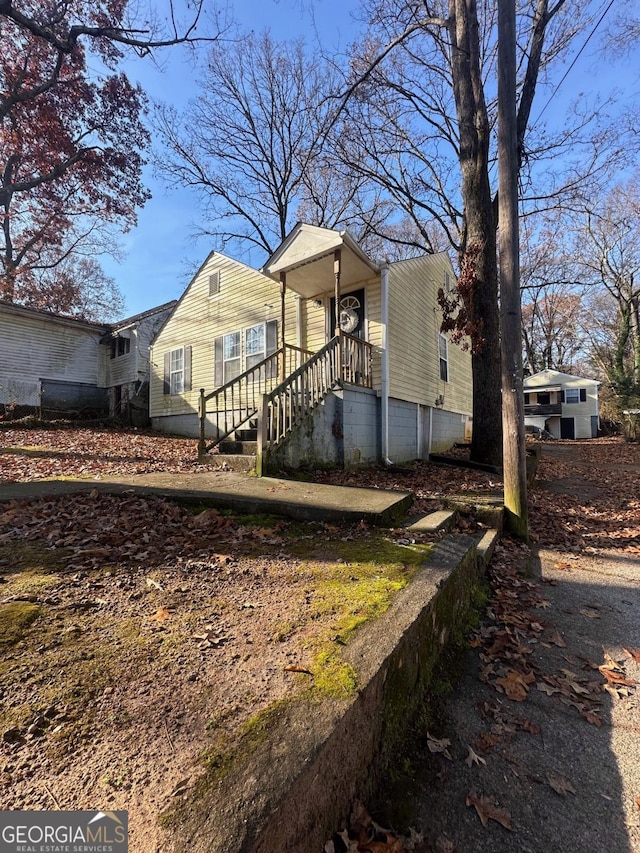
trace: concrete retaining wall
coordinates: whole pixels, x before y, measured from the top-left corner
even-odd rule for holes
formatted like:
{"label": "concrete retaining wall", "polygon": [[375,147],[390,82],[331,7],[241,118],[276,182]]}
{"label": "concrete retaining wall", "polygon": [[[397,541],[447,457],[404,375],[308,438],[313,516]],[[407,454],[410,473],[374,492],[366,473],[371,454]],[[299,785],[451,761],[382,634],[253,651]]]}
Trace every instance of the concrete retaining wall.
{"label": "concrete retaining wall", "polygon": [[345,825],[350,803],[355,795],[366,801],[375,787],[380,772],[404,738],[410,719],[419,705],[443,646],[457,628],[466,623],[472,590],[484,566],[478,560],[475,540],[465,535],[447,536],[433,549],[430,559],[405,591],[399,594],[385,616],[364,626],[345,649],[344,657],[358,673],[360,690],[349,700],[293,701],[283,706],[265,740],[236,763],[232,770],[206,789],[199,800],[192,802],[183,823],[175,827],[163,850],[175,853],[227,853],[230,849],[242,853],[307,853],[320,849],[335,830]]}

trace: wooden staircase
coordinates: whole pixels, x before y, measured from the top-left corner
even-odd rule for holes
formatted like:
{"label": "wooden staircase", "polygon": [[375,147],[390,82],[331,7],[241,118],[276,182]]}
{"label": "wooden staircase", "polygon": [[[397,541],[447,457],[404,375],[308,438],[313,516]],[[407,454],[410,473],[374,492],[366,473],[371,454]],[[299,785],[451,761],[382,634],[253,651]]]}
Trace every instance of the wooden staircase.
{"label": "wooden staircase", "polygon": [[[343,382],[372,387],[372,349],[369,343],[341,331],[315,354],[286,345],[249,370],[207,395],[201,388],[199,405],[200,435],[198,449],[200,461],[223,462],[237,470],[251,470],[254,466],[259,476],[267,471],[270,456],[329,394]],[[302,363],[289,370],[285,379],[278,383],[275,377],[283,375],[285,365],[291,367],[292,356]],[[207,442],[206,432],[212,425],[216,436]]]}

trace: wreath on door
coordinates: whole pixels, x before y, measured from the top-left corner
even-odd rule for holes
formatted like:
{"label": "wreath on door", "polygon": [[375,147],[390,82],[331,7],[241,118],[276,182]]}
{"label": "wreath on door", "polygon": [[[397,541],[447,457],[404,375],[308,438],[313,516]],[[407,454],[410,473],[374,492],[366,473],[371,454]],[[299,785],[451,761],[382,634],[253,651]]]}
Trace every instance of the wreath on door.
{"label": "wreath on door", "polygon": [[347,296],[340,300],[340,306],[339,323],[341,331],[350,334],[357,330],[360,320],[357,310],[360,308],[360,302],[355,296]]}

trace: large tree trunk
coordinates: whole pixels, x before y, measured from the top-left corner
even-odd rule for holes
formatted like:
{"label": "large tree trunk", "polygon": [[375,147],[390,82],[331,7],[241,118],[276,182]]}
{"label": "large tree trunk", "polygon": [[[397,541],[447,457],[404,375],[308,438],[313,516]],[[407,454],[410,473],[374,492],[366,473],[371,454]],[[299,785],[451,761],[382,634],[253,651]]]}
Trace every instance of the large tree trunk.
{"label": "large tree trunk", "polygon": [[471,452],[471,460],[500,465],[502,458],[502,423],[500,345],[498,302],[498,278],[496,248],[496,221],[489,180],[489,155],[490,129],[482,82],[477,12],[474,0],[449,0],[449,34],[452,46],[452,73],[460,139],[459,159],[461,168],[465,229],[462,243],[467,269],[471,263],[471,274],[462,295],[469,315],[473,345],[473,432]]}
{"label": "large tree trunk", "polygon": [[[473,425],[471,455],[472,460],[500,466],[502,461],[502,416],[500,338],[498,303],[498,275],[496,253],[495,223],[487,183],[487,193],[483,203],[478,204],[473,216],[469,217],[469,247],[476,245],[482,247],[475,260],[475,275],[468,305],[474,340],[472,360],[473,382]],[[470,202],[467,211],[476,204]]]}

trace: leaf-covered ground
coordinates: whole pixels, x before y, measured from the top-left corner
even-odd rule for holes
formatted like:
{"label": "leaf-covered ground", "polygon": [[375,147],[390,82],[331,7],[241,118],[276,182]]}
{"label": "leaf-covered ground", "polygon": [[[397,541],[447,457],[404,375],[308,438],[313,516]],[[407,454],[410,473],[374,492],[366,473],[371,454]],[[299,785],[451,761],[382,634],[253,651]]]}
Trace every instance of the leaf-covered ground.
{"label": "leaf-covered ground", "polygon": [[[301,524],[270,518],[238,518],[211,510],[198,513],[165,500],[90,494],[0,504],[0,750],[0,806],[7,808],[89,808],[99,804],[130,810],[135,851],[156,851],[159,815],[187,796],[197,777],[256,712],[320,679],[316,661],[327,637],[344,639],[362,617],[380,612],[394,591],[407,581],[425,537],[406,538],[406,532]],[[433,760],[431,785],[457,777],[465,786],[461,814],[474,815],[482,832],[508,832],[507,821],[519,828],[518,810],[481,779],[485,767],[496,763],[513,784],[510,759],[518,738],[545,738],[543,725],[519,709],[537,695],[571,716],[572,724],[601,732],[609,723],[608,702],[634,701],[634,654],[640,644],[631,637],[608,658],[572,648],[554,616],[562,600],[556,589],[521,579],[517,570],[530,552],[506,540],[494,561],[489,616],[474,639],[479,688],[490,691],[476,710],[477,728],[465,736],[436,727],[424,735],[425,751]],[[640,448],[615,440],[547,444],[529,501],[533,540],[552,555],[553,582],[577,575],[583,561],[613,552],[625,560],[637,560],[640,543]],[[195,441],[130,430],[1,429],[0,434],[0,480],[7,482],[198,470]],[[502,485],[494,475],[420,462],[410,468],[317,474],[319,481],[415,491],[417,511],[439,509],[450,495],[494,492]],[[381,831],[362,850],[469,850],[486,848],[462,846],[443,822],[436,831],[411,838]],[[551,766],[534,782],[566,800],[578,786],[575,774]],[[597,596],[585,595],[574,614],[586,633],[607,614]],[[485,849],[514,850],[510,834]],[[561,659],[535,661],[531,651],[543,648]],[[337,586],[353,608],[338,606],[333,591]],[[474,519],[461,519],[461,529],[474,530]]]}
{"label": "leaf-covered ground", "polygon": [[[379,615],[425,557],[429,537],[339,525],[303,524],[266,517],[238,517],[212,509],[196,510],[159,498],[93,492],[4,502],[0,511],[0,808],[93,808],[96,804],[129,810],[132,847],[138,853],[157,850],[161,833],[159,814],[171,811],[261,711],[310,688],[336,694],[353,689],[350,672],[339,664],[339,649],[362,620]],[[0,479],[6,483],[162,471],[197,471],[194,442],[135,430],[0,429]],[[436,471],[425,504],[440,505],[442,484]],[[425,474],[406,474],[417,487]],[[464,529],[473,529],[473,519],[463,520]]]}

